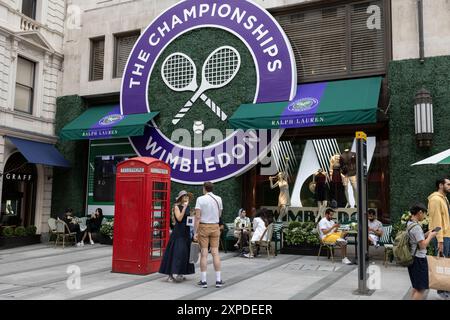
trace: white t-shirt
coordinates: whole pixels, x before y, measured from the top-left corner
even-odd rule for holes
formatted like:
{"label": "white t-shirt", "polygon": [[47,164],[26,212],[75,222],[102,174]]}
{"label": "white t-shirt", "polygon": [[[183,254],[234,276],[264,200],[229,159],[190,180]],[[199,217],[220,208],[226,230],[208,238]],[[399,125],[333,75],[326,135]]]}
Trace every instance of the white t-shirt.
{"label": "white t-shirt", "polygon": [[331,228],[331,227],[335,225],[335,222],[332,220],[328,221],[325,216],[324,218],[321,219],[319,223],[319,231],[321,239],[325,239],[323,238],[327,235],[324,235],[322,230]]}
{"label": "white t-shirt", "polygon": [[[382,223],[376,219],[373,220],[375,221],[372,221],[368,220],[368,227],[374,230],[381,231],[382,231]],[[370,231],[369,233],[371,234],[375,234],[374,232]]]}
{"label": "white t-shirt", "polygon": [[251,223],[249,217],[245,217],[243,218],[239,216],[234,221],[234,226],[235,228],[240,230],[242,224],[245,224],[245,228],[249,228]]}
{"label": "white t-shirt", "polygon": [[[261,240],[261,237],[266,229],[265,222],[259,217],[257,217],[253,219],[253,228],[254,232],[251,240],[252,242],[259,241]],[[267,240],[268,236],[268,234],[266,233],[263,239],[265,241]]]}
{"label": "white t-shirt", "polygon": [[220,213],[219,209],[223,210],[222,200],[220,196],[215,195],[211,192],[197,198],[195,209],[199,209],[201,211],[201,215],[200,222],[203,223],[219,223]]}

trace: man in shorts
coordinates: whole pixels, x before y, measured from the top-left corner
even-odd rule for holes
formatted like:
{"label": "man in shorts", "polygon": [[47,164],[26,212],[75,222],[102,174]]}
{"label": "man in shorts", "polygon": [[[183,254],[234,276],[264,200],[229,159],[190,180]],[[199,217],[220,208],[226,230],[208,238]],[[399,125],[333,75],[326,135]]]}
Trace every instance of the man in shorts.
{"label": "man in shorts", "polygon": [[213,259],[213,263],[216,274],[216,287],[219,288],[224,284],[221,278],[221,263],[219,253],[220,230],[219,223],[223,208],[221,197],[213,194],[213,184],[210,182],[205,182],[203,188],[203,196],[199,197],[196,202],[195,211],[196,213],[194,233],[194,241],[198,241],[201,249],[200,267],[201,273],[201,281],[197,284],[203,288],[207,288],[207,268],[208,246],[210,246]]}
{"label": "man in shorts", "polygon": [[325,212],[325,216],[321,219],[318,225],[319,232],[320,236],[322,242],[328,244],[335,244],[341,247],[342,255],[342,263],[348,265],[353,263],[348,259],[346,255],[347,251],[347,240],[343,239],[346,235],[346,232],[338,231],[340,224],[335,223],[332,219],[335,211],[331,208],[327,208]]}
{"label": "man in shorts", "polygon": [[424,300],[425,291],[429,289],[429,283],[428,264],[426,256],[427,254],[427,248],[431,240],[436,237],[437,232],[429,231],[425,235],[419,223],[421,221],[425,218],[427,210],[425,205],[419,203],[410,208],[411,218],[407,225],[407,230],[409,238],[409,242],[411,247],[411,254],[414,260],[412,264],[408,267],[408,271],[413,289],[411,295],[412,300]]}

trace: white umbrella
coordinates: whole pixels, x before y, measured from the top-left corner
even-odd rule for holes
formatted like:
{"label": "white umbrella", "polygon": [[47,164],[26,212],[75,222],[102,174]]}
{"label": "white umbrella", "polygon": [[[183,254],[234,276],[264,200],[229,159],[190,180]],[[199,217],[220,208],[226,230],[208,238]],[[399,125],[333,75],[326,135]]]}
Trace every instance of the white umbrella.
{"label": "white umbrella", "polygon": [[447,150],[440,153],[413,164],[411,166],[421,165],[432,164],[450,164],[450,149]]}

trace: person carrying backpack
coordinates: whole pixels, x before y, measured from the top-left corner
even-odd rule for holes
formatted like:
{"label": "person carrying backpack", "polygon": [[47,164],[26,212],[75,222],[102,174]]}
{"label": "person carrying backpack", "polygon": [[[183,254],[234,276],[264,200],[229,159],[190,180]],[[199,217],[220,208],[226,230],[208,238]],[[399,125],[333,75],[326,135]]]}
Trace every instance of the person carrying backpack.
{"label": "person carrying backpack", "polygon": [[433,231],[428,231],[425,235],[419,223],[424,219],[427,211],[427,207],[420,203],[415,205],[410,209],[411,215],[411,219],[407,224],[407,233],[409,238],[410,250],[413,259],[412,263],[407,267],[413,290],[411,296],[412,300],[422,300],[424,296],[425,290],[429,289],[428,264],[426,256],[427,252],[427,248],[431,240],[436,237],[437,232]]}

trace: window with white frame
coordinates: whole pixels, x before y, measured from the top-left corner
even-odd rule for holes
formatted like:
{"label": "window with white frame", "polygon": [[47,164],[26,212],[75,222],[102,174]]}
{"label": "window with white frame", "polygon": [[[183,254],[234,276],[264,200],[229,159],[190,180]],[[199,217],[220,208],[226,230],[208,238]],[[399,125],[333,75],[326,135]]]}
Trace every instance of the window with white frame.
{"label": "window with white frame", "polygon": [[36,19],[36,12],[37,0],[22,0],[22,13],[27,16],[33,19]]}
{"label": "window with white frame", "polygon": [[33,110],[33,102],[35,81],[35,71],[36,63],[22,57],[18,57],[17,62],[16,84],[15,93],[15,100],[14,109],[17,111],[23,112],[31,114]]}
{"label": "window with white frame", "polygon": [[140,35],[140,31],[134,31],[124,34],[116,35],[115,38],[114,63],[114,68],[113,77],[118,78],[122,77],[123,72],[127,62],[129,54],[130,54],[133,47]]}

